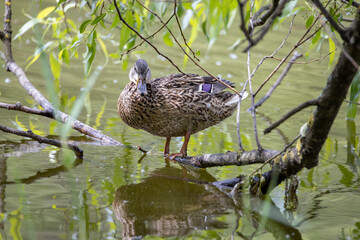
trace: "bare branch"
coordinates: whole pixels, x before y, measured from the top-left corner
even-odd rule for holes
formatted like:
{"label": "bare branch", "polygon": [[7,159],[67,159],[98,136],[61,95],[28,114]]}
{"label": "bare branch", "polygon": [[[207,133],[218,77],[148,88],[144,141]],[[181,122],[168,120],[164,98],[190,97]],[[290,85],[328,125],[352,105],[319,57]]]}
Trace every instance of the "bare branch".
{"label": "bare branch", "polygon": [[178,1],[174,0],[175,5],[174,9],[174,13],[177,24],[182,37],[184,42],[187,47],[192,53],[194,58],[198,61],[200,61],[199,57],[198,59],[196,55],[196,54],[188,44],[183,32],[182,29],[179,18],[178,17],[176,13],[176,6],[177,2]]}
{"label": "bare branch", "polygon": [[270,56],[265,56],[258,64],[252,72],[251,75],[251,77],[253,77],[255,73],[265,60],[269,58],[274,58],[274,55],[283,47],[291,32],[294,20],[296,16],[297,15],[294,15],[290,24],[288,32],[282,43],[280,45]]}
{"label": "bare branch", "polygon": [[347,35],[347,31],[340,27],[330,14],[322,4],[319,0],[311,0],[314,4],[321,12],[326,18],[327,20],[330,24],[339,34],[343,40],[347,42],[349,40]]}
{"label": "bare branch", "polygon": [[249,32],[246,28],[245,23],[244,8],[244,4],[246,3],[241,3],[240,0],[238,0],[239,11],[240,13],[241,23],[240,28],[244,34],[246,38],[251,44],[252,45],[254,45],[254,41],[251,37]]}
{"label": "bare branch", "polygon": [[181,163],[193,166],[195,167],[204,168],[220,166],[227,166],[231,165],[242,166],[253,164],[262,163],[279,152],[275,150],[267,150],[263,149],[263,150],[244,151],[239,153],[233,152],[222,153],[214,154],[207,154],[199,156],[190,157],[176,157],[175,160]]}
{"label": "bare branch", "polygon": [[[263,82],[259,87],[255,93],[256,96],[262,88],[271,78],[277,71],[288,58],[292,53],[297,48],[305,42],[306,41],[303,41],[307,35],[320,18],[321,14],[319,14],[312,24],[306,31],[303,35],[299,40],[289,52],[275,68]],[[329,1],[326,6],[331,2]],[[305,39],[309,39],[309,36],[308,38]]]}
{"label": "bare branch", "polygon": [[[263,38],[270,29],[273,23],[278,16],[280,16],[287,2],[287,0],[281,0],[275,9],[276,10],[272,12],[271,18],[266,21],[266,24],[260,31],[258,37],[252,41],[251,45],[250,45],[242,51],[245,52],[250,48],[253,46],[254,46],[263,39]],[[261,24],[259,25],[263,25],[265,22]],[[274,0],[272,1],[276,1],[278,0]],[[250,25],[249,30],[251,27]],[[254,27],[255,29],[255,26]]]}
{"label": "bare branch", "polygon": [[[58,141],[53,139],[49,139],[38,135],[33,133],[31,130],[26,131],[16,130],[18,129],[9,128],[5,126],[0,125],[0,130],[4,132],[10,133],[21,136],[26,137],[28,137],[36,140],[40,143],[44,143],[55,146],[59,147],[63,147],[64,145]],[[79,158],[83,158],[83,151],[75,145],[68,142],[67,147],[70,149],[75,152],[76,156]]]}
{"label": "bare branch", "polygon": [[355,102],[346,100],[344,101],[351,104],[360,105],[360,103]]}
{"label": "bare branch", "polygon": [[314,99],[305,102],[298,106],[294,108],[286,114],[281,117],[278,121],[274,123],[269,127],[264,130],[264,134],[270,133],[273,129],[277,127],[282,123],[293,115],[310,106],[313,106],[318,104],[318,99]]}
{"label": "bare branch", "polygon": [[[271,95],[277,87],[278,86],[280,85],[282,81],[285,77],[291,68],[294,62],[295,61],[303,55],[296,52],[294,52],[294,56],[290,59],[290,61],[283,71],[279,77],[271,87],[264,97],[259,101],[256,103],[254,107],[256,108],[261,106]],[[251,108],[249,108],[248,111],[251,111]]]}
{"label": "bare branch", "polygon": [[[250,94],[251,98],[251,102],[252,110],[251,112],[253,120],[253,126],[255,138],[257,145],[259,151],[260,149],[261,151],[262,147],[259,140],[257,128],[256,116],[255,107],[254,108],[255,102],[255,95],[253,94],[252,85],[252,81],[250,69],[250,48],[248,48],[247,55],[247,62],[248,78]],[[249,45],[251,44],[249,41]]]}
{"label": "bare branch", "polygon": [[[273,0],[270,8],[266,13],[259,18],[253,21],[253,25],[254,29],[255,27],[263,25],[268,19],[268,18],[272,16],[272,15],[275,11],[279,3],[279,0]],[[251,32],[252,32],[252,30],[248,30]],[[260,10],[262,10],[261,8]]]}

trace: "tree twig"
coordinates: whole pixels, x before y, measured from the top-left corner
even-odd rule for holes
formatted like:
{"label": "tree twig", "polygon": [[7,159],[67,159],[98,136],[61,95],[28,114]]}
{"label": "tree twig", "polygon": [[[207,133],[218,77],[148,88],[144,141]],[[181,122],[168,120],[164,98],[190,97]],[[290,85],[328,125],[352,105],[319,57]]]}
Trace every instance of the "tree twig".
{"label": "tree twig", "polygon": [[[304,40],[306,36],[310,31],[319,19],[321,15],[322,14],[319,14],[312,24],[305,32],[301,38],[299,40],[294,46],[282,60],[269,75],[258,88],[255,93],[256,96],[262,88],[271,78],[277,71],[288,58],[292,53],[297,48],[306,41],[302,41]],[[329,4],[331,0],[329,0],[326,6]],[[307,39],[309,39],[308,37]]]}
{"label": "tree twig", "polygon": [[337,23],[326,9],[319,0],[311,0],[314,4],[321,12],[326,18],[327,20],[330,24],[339,34],[343,40],[347,42],[349,40],[345,30],[338,25]]}
{"label": "tree twig", "polygon": [[[268,18],[272,16],[272,15],[275,11],[279,3],[279,0],[273,0],[271,6],[267,12],[259,18],[254,20],[253,22],[253,26],[255,29],[255,27],[263,25],[268,19]],[[249,31],[252,32],[252,30]]]}
{"label": "tree twig", "polygon": [[243,3],[239,0],[238,1],[239,10],[241,22],[240,27],[241,31],[243,32],[245,36],[249,43],[250,41],[251,45],[254,45],[254,41],[251,37],[251,36],[249,32],[246,28],[245,23],[244,8],[244,4],[246,3]]}
{"label": "tree twig", "polygon": [[[253,94],[252,85],[252,81],[250,67],[250,48],[248,48],[247,55],[247,65],[248,75],[249,89],[251,98],[251,102],[252,110],[251,112],[253,120],[253,126],[255,138],[257,144],[258,150],[262,150],[262,147],[260,143],[257,128],[256,116],[255,103],[255,95]],[[249,41],[249,45],[251,44]]]}
{"label": "tree twig", "polygon": [[289,36],[291,32],[294,20],[296,16],[297,15],[294,15],[290,24],[288,32],[286,36],[280,45],[270,56],[266,56],[263,58],[262,59],[254,69],[251,74],[251,77],[253,77],[255,73],[265,60],[269,58],[274,58],[274,55],[283,47]]}
{"label": "tree twig", "polygon": [[[59,141],[53,139],[49,139],[38,135],[33,133],[31,130],[25,131],[23,131],[11,128],[1,125],[0,124],[0,129],[1,131],[9,133],[14,134],[25,137],[28,137],[36,140],[40,143],[44,143],[55,146],[59,147],[63,147],[64,145]],[[69,143],[67,143],[67,147],[73,151],[74,151],[77,157],[79,158],[83,158],[83,152],[80,148],[73,144]]]}
{"label": "tree twig", "polygon": [[293,115],[310,106],[313,106],[318,104],[318,99],[314,99],[305,102],[294,108],[286,114],[281,117],[280,119],[264,130],[264,134],[270,133],[273,129],[277,127],[282,123]]}
{"label": "tree twig", "polygon": [[[261,106],[271,95],[274,91],[281,83],[291,68],[293,64],[296,60],[302,56],[302,54],[300,54],[295,51],[293,56],[288,64],[284,69],[280,76],[279,77],[271,87],[262,99],[261,99],[256,103],[254,107],[257,108]],[[251,108],[249,108],[248,111],[251,111]]]}
{"label": "tree twig", "polygon": [[[252,44],[243,50],[243,52],[245,52],[250,48],[254,46],[263,39],[263,38],[270,29],[273,24],[273,23],[277,17],[281,15],[283,8],[284,10],[285,4],[288,2],[285,0],[281,0],[277,6],[276,7],[274,12],[272,12],[271,18],[266,21],[266,25],[262,28],[261,29],[258,36],[257,36],[255,40],[254,38]],[[276,1],[278,0],[274,0],[272,1]],[[264,23],[260,24],[263,25],[263,24]],[[251,28],[251,27],[252,26],[248,27]],[[254,26],[253,28],[255,28]]]}

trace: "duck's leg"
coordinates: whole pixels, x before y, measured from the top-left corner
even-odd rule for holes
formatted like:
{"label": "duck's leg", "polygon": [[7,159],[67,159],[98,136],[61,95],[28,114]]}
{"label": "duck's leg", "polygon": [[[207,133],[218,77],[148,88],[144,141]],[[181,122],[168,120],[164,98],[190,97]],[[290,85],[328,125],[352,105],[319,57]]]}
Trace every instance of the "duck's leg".
{"label": "duck's leg", "polygon": [[187,147],[191,136],[191,132],[189,131],[187,131],[184,137],[184,141],[182,147],[180,151],[181,154],[183,154],[183,156],[187,156]]}
{"label": "duck's leg", "polygon": [[164,157],[167,157],[169,155],[169,151],[170,145],[171,137],[166,137],[166,141],[164,149]]}
{"label": "duck's leg", "polygon": [[190,139],[191,133],[190,131],[187,131],[184,137],[184,141],[182,147],[180,151],[180,153],[175,153],[167,155],[166,158],[169,159],[173,160],[174,158],[178,156],[182,157],[187,156],[187,147]]}

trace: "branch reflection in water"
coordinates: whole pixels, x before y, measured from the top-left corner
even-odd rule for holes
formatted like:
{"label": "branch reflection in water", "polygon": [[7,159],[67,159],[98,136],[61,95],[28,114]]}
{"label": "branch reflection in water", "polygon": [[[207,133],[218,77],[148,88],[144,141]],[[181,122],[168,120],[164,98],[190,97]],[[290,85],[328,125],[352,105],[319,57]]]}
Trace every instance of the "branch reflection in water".
{"label": "branch reflection in water", "polygon": [[[250,198],[249,205],[240,198],[236,200],[230,197],[230,190],[216,188],[213,183],[217,180],[204,170],[189,170],[166,166],[153,172],[140,183],[125,185],[118,188],[115,193],[113,208],[117,219],[122,223],[118,227],[123,239],[140,239],[146,236],[173,237],[189,236],[193,232],[199,230],[224,229],[224,233],[232,234],[232,237],[248,239],[253,237],[257,233],[262,235],[264,229],[278,239],[302,239],[300,232],[292,226],[272,201]],[[230,212],[234,212],[238,219],[234,222],[230,222],[226,216],[230,216]],[[237,223],[247,221],[252,225],[253,229],[245,228]],[[267,205],[265,217],[262,213],[264,205]]]}

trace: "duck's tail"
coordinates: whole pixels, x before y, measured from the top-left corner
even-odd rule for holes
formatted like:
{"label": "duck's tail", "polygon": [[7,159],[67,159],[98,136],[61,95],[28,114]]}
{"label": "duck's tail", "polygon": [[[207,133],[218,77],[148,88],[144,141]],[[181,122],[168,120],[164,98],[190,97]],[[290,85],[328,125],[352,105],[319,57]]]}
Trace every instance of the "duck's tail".
{"label": "duck's tail", "polygon": [[[234,94],[234,96],[229,99],[226,103],[226,105],[229,105],[227,106],[237,104],[239,102],[240,98],[238,94]],[[245,91],[242,96],[241,99],[241,100],[245,99],[248,95],[249,94]]]}

